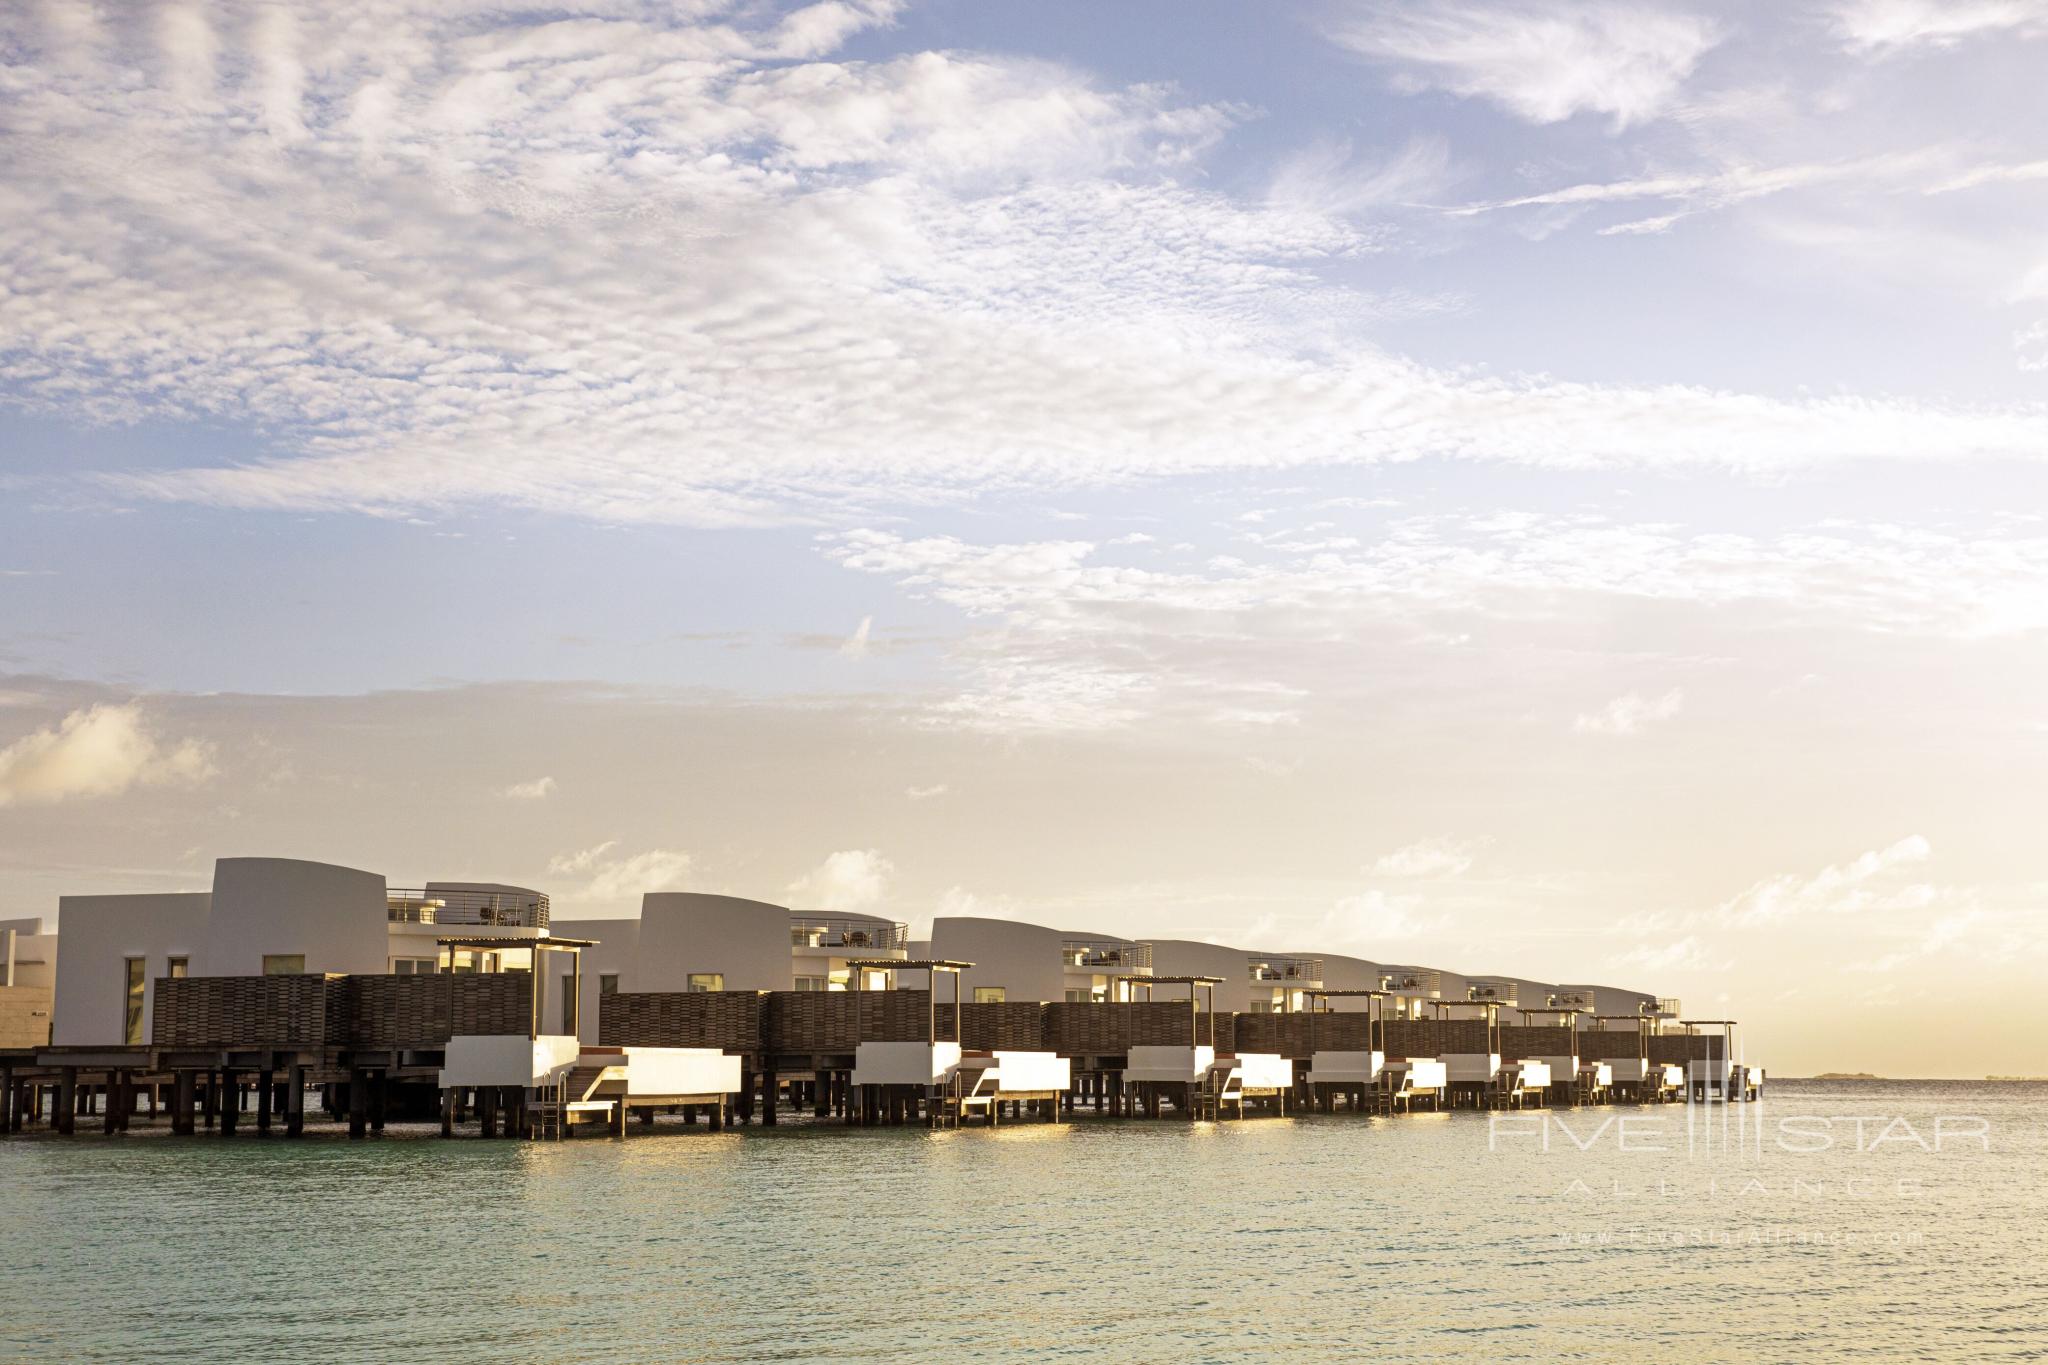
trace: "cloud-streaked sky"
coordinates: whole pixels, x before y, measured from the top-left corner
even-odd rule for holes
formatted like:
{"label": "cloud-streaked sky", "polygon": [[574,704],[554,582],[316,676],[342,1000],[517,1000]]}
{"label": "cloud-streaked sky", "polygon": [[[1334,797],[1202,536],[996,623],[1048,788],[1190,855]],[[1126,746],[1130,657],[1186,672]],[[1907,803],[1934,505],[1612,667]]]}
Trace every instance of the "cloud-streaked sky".
{"label": "cloud-streaked sky", "polygon": [[2048,92],[2048,2],[1536,3],[1532,0],[693,4],[47,4],[0,11],[0,915],[50,913],[59,892],[192,887],[215,855],[279,852],[422,876],[530,881],[570,914],[617,913],[642,891],[680,886],[898,914],[979,913],[1651,988],[1748,1023],[1750,1044],[1779,1070],[2048,1071],[2040,1046],[1967,1002],[2034,989],[2048,968],[2037,832],[2048,771]]}

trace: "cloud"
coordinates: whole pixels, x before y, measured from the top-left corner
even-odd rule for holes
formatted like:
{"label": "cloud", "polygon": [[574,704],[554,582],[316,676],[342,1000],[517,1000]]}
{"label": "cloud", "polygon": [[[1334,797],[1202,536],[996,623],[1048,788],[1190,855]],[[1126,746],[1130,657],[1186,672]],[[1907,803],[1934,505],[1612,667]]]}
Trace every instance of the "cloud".
{"label": "cloud", "polygon": [[1616,130],[1659,116],[1673,104],[1701,57],[1721,40],[1717,27],[1702,17],[1658,5],[1587,2],[1567,5],[1469,0],[1404,0],[1400,3],[1356,3],[1340,10],[1327,31],[1337,43],[1365,57],[1394,65],[1409,86],[1489,99],[1528,121],[1547,125],[1586,111],[1609,115]]}
{"label": "cloud", "polygon": [[1832,7],[1835,23],[1848,49],[1882,55],[1919,46],[1949,47],[1977,35],[2017,30],[2021,37],[2036,37],[2048,31],[2048,5],[2039,0],[1843,0]]}
{"label": "cloud", "polygon": [[1334,948],[1348,948],[1382,957],[1381,949],[1392,944],[1411,944],[1433,937],[1445,927],[1444,917],[1423,914],[1421,897],[1410,894],[1393,894],[1374,889],[1341,898],[1316,926],[1317,940]]}
{"label": "cloud", "polygon": [[1674,688],[1655,698],[1647,698],[1635,692],[1612,699],[1597,713],[1581,713],[1574,720],[1573,729],[1580,733],[1627,737],[1640,733],[1647,725],[1674,717],[1683,708],[1684,694],[1682,689]]}
{"label": "cloud", "polygon": [[1482,841],[1433,837],[1410,844],[1378,858],[1369,869],[1374,876],[1413,878],[1456,877],[1471,868],[1475,853]]}
{"label": "cloud", "polygon": [[210,747],[196,740],[163,742],[151,733],[139,704],[100,704],[72,712],[54,726],[25,735],[0,750],[0,805],[38,805],[118,795],[133,788],[170,784],[197,785],[216,775]]}
{"label": "cloud", "polygon": [[502,790],[501,795],[507,799],[522,800],[541,800],[552,794],[556,786],[555,779],[551,776],[544,776],[530,781],[512,784]]}
{"label": "cloud", "polygon": [[[1282,536],[1237,556],[1166,570],[1098,560],[1093,542],[1067,540],[979,545],[946,535],[912,538],[872,528],[822,538],[820,552],[850,570],[890,577],[904,592],[958,609],[972,626],[947,657],[959,687],[927,708],[932,722],[995,731],[1120,729],[1155,716],[1244,727],[1303,719],[1359,686],[1352,648],[1378,634],[1403,658],[1425,643],[1462,647],[1480,623],[1571,624],[1656,613],[1675,622],[1711,617],[1739,641],[1759,630],[1792,627],[1957,640],[2009,639],[2048,626],[2048,539],[2021,527],[1929,529],[1826,521],[1768,535],[1594,516],[1511,512],[1398,517],[1365,536],[1297,544]],[[1657,720],[1684,701],[1666,695],[1616,699],[1577,728],[1613,734]],[[1559,706],[1579,700],[1559,689]],[[1610,685],[1590,671],[1588,685]]]}
{"label": "cloud", "polygon": [[945,794],[949,791],[949,786],[945,784],[936,784],[927,786],[909,786],[905,792],[907,798],[913,801],[922,801],[932,799]]}
{"label": "cloud", "polygon": [[1927,862],[1933,851],[1928,839],[1914,834],[1881,849],[1867,851],[1847,863],[1830,866],[1811,876],[1784,874],[1757,883],[1719,908],[1718,917],[1726,924],[1739,927],[1890,910],[1921,910],[1937,899],[1933,888],[1924,883],[1904,881],[1903,874]]}
{"label": "cloud", "polygon": [[[1428,136],[1380,157],[1311,148],[1253,196],[1227,192],[1211,161],[1249,111],[1190,100],[1165,83],[1114,85],[1054,62],[929,51],[870,61],[820,47],[895,14],[888,5],[820,5],[785,23],[753,7],[704,7],[681,18],[595,2],[552,8],[549,20],[391,2],[372,23],[338,10],[224,4],[176,10],[174,42],[131,30],[45,29],[22,7],[0,10],[10,121],[0,163],[12,199],[0,221],[0,379],[15,404],[59,420],[233,425],[262,433],[253,457],[100,471],[115,494],[239,507],[402,513],[503,505],[623,522],[844,525],[873,511],[1226,471],[1454,459],[1561,468],[1700,467],[1758,472],[1855,459],[2043,458],[2048,419],[2039,409],[1600,383],[1420,364],[1387,350],[1374,322],[1435,303],[1363,291],[1354,262],[1388,248],[1387,233],[1346,216],[1419,194],[1437,178],[1443,147]],[[1712,35],[1676,12],[1591,5],[1546,18],[1527,5],[1377,8],[1355,22],[1409,66],[1462,86],[1527,69],[1523,108],[1648,117]]]}
{"label": "cloud", "polygon": [[893,864],[875,849],[838,851],[829,855],[819,866],[789,885],[787,892],[800,907],[834,911],[860,911],[878,904],[886,893],[895,869]]}
{"label": "cloud", "polygon": [[623,857],[612,856],[620,841],[610,840],[577,852],[551,858],[547,870],[554,875],[582,877],[586,880],[571,897],[581,903],[614,907],[637,906],[641,897],[651,892],[692,890],[693,855],[679,850],[653,849]]}
{"label": "cloud", "polygon": [[866,658],[870,650],[870,635],[873,623],[872,614],[863,617],[852,635],[847,638],[840,647],[839,652],[846,657],[856,659]]}

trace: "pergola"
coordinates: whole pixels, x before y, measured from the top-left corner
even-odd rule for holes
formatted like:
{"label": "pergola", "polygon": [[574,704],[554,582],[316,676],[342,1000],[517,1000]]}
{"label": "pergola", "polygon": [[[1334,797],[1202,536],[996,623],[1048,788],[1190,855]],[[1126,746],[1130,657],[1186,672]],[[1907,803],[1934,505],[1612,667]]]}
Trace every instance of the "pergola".
{"label": "pergola", "polygon": [[950,975],[954,983],[952,1004],[955,1040],[961,1040],[961,972],[975,966],[973,962],[945,959],[910,959],[860,958],[847,960],[853,990],[861,991],[865,970],[887,969],[893,972],[906,970],[923,971],[928,974],[928,1025],[927,1044],[937,1043],[938,1000],[935,982],[940,974]]}
{"label": "pergola", "polygon": [[[1141,984],[1145,987],[1144,1003],[1153,1001],[1153,987],[1160,985],[1182,985],[1187,987],[1190,1006],[1190,1047],[1200,1047],[1200,1016],[1207,1012],[1211,1021],[1211,1045],[1213,1045],[1214,989],[1225,978],[1205,975],[1160,976],[1124,975],[1114,979],[1126,984],[1128,993],[1136,1004],[1137,989]],[[1206,996],[1198,996],[1197,989],[1206,990]],[[1201,1008],[1206,1000],[1207,1010]]]}
{"label": "pergola", "polygon": [[[1320,988],[1302,991],[1309,1020],[1309,1048],[1314,1053],[1317,1028],[1315,1015],[1328,1012],[1328,1002],[1337,999],[1357,998],[1367,1000],[1367,1050],[1385,1052],[1385,1002],[1391,993],[1381,989],[1334,989]],[[1315,1007],[1315,1001],[1323,1001],[1325,1007],[1320,1010]]]}
{"label": "pergola", "polygon": [[572,984],[565,1006],[564,1036],[578,1036],[580,1028],[581,969],[580,956],[583,949],[597,945],[597,940],[550,936],[530,940],[509,940],[504,938],[460,937],[437,938],[438,970],[445,973],[453,972],[455,952],[463,950],[502,953],[508,950],[525,949],[532,952],[529,1039],[541,1037],[545,996],[544,980],[551,975],[542,969],[543,953],[565,953],[570,957]]}

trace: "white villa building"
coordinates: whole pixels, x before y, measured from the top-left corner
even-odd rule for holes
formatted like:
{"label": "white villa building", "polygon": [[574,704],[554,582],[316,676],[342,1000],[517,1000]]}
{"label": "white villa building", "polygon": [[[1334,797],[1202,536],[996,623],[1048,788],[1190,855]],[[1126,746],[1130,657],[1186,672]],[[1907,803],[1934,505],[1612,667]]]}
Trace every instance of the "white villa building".
{"label": "white villa building", "polygon": [[976,917],[941,917],[934,919],[929,956],[975,964],[961,973],[961,988],[969,1001],[1099,1002],[1129,999],[1128,988],[1119,983],[1119,977],[1152,975],[1151,945],[1108,935],[1058,930],[1023,922]]}
{"label": "white villa building", "polygon": [[[1132,999],[1131,978],[1217,977],[1213,1007],[1224,1012],[1291,1012],[1307,1008],[1364,1009],[1360,998],[1313,1001],[1311,991],[1387,990],[1387,1017],[1424,1017],[1431,1001],[1465,1001],[1475,989],[1524,1008],[1569,1007],[1600,1014],[1677,1016],[1677,1001],[1607,986],[1555,986],[1509,977],[1465,977],[1435,969],[1308,952],[1268,953],[1190,940],[1136,939],[979,917],[938,917],[930,940],[912,943],[906,923],[877,915],[807,911],[740,897],[686,892],[650,892],[637,917],[567,920],[560,931],[593,944],[582,952],[576,1029],[587,1043],[596,1041],[602,997],[615,992],[828,991],[891,986],[894,972],[869,966],[865,981],[853,983],[849,962],[936,958],[969,964],[959,981],[966,1001],[1096,1002]],[[0,920],[0,990],[14,989],[24,1017],[47,1018],[58,1047],[149,1043],[155,981],[162,977],[314,973],[433,973],[443,952],[436,940],[455,935],[478,945],[446,949],[454,971],[530,971],[536,957],[561,980],[542,984],[543,1029],[562,1032],[574,979],[557,956],[531,951],[550,934],[550,898],[534,889],[494,882],[430,881],[416,888],[391,887],[382,874],[290,858],[224,858],[205,892],[62,896],[55,932],[41,919]],[[1187,987],[1161,983],[1156,998],[1184,998]]]}

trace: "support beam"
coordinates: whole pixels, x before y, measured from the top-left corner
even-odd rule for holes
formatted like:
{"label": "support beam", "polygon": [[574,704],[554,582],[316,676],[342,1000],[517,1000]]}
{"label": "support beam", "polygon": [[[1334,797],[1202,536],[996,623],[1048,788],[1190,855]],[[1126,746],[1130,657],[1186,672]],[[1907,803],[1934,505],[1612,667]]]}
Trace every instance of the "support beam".
{"label": "support beam", "polygon": [[351,1069],[348,1087],[349,1135],[351,1139],[362,1139],[368,1131],[369,1109],[369,1097],[368,1076],[360,1069]]}
{"label": "support beam", "polygon": [[195,1132],[195,1117],[194,1108],[196,1096],[195,1074],[191,1069],[181,1068],[174,1073],[171,1106],[171,1130],[174,1135],[189,1136]]}
{"label": "support beam", "polygon": [[221,1095],[220,1100],[221,1137],[228,1138],[235,1136],[240,1109],[240,1074],[234,1070],[223,1068],[220,1074]]}
{"label": "support beam", "polygon": [[67,1135],[75,1133],[76,1112],[79,1100],[76,1066],[61,1067],[58,1091],[54,1111],[56,1132]]}
{"label": "support beam", "polygon": [[286,1122],[285,1133],[288,1138],[298,1138],[303,1134],[304,1124],[306,1083],[304,1065],[293,1061],[287,1068],[285,1099]]}
{"label": "support beam", "polygon": [[275,1093],[275,1074],[273,1069],[266,1067],[258,1072],[258,1103],[257,1128],[260,1135],[268,1136],[271,1131]]}

